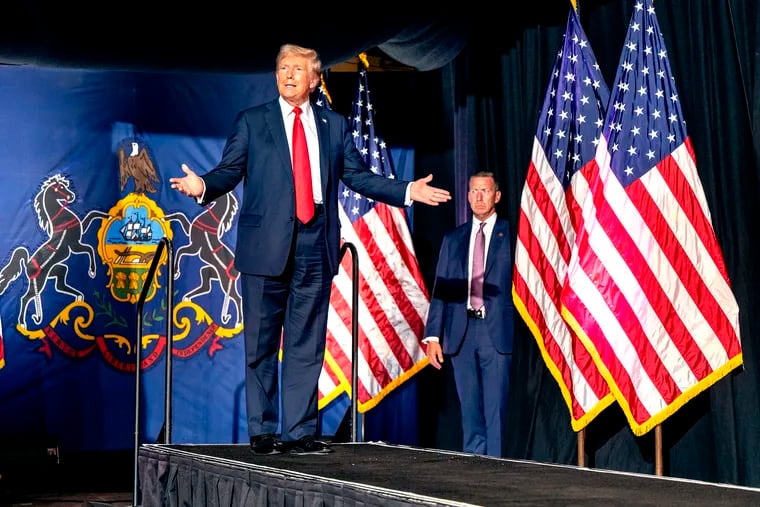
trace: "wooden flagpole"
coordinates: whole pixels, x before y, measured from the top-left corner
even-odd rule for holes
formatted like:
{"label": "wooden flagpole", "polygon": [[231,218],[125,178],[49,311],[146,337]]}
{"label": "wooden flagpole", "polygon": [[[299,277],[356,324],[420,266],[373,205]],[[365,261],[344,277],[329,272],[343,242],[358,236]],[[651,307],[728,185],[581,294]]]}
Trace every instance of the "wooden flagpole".
{"label": "wooden flagpole", "polygon": [[664,467],[663,466],[663,457],[662,434],[662,428],[660,423],[655,428],[655,474],[658,476],[662,476]]}

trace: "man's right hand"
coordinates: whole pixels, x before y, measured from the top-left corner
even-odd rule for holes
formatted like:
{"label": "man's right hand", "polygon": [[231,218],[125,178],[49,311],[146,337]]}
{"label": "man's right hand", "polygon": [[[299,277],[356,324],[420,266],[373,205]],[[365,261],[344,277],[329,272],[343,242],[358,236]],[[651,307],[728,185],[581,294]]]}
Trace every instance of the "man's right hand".
{"label": "man's right hand", "polygon": [[443,361],[443,356],[442,349],[439,342],[431,341],[426,343],[426,354],[428,358],[431,365],[437,369],[441,370]]}
{"label": "man's right hand", "polygon": [[186,164],[182,164],[181,168],[185,175],[184,177],[174,177],[169,179],[171,187],[188,196],[197,198],[202,196],[205,187],[202,179],[193,172]]}

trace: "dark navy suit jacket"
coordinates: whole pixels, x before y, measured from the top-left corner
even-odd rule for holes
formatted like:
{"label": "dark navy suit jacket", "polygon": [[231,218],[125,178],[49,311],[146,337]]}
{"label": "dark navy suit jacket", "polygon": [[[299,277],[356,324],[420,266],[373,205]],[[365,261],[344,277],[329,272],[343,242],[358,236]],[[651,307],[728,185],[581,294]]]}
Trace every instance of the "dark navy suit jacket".
{"label": "dark navy suit jacket", "polygon": [[[444,354],[457,354],[467,329],[469,245],[472,224],[471,220],[448,232],[443,238],[436,270],[436,277],[426,325],[426,336],[438,336]],[[513,303],[511,294],[512,270],[511,242],[508,221],[497,218],[488,248],[485,271],[484,286],[484,302],[488,331],[495,348],[502,353],[511,353],[513,345],[514,323]]]}
{"label": "dark navy suit jacket", "polygon": [[[280,103],[276,100],[241,111],[234,122],[232,133],[227,140],[220,163],[213,170],[202,176],[206,185],[204,203],[210,202],[244,182],[243,195],[237,229],[235,267],[242,273],[264,276],[277,276],[283,273],[289,254],[294,231],[295,211],[295,196],[291,160]],[[338,211],[338,185],[341,180],[350,188],[365,196],[395,206],[403,206],[407,182],[378,177],[367,169],[354,143],[346,117],[312,103],[319,141],[322,190],[326,218],[325,237],[327,248],[327,262],[332,273],[336,274],[339,268],[340,226]]]}

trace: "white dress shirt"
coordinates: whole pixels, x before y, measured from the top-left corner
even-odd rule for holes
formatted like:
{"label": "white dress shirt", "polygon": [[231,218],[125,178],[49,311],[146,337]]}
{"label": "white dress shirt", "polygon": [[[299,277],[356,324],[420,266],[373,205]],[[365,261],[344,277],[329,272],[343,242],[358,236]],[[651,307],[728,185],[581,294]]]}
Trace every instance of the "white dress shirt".
{"label": "white dress shirt", "polygon": [[[468,250],[468,292],[471,284],[472,268],[472,260],[474,248],[475,238],[481,222],[474,217],[473,217]],[[487,261],[487,258],[490,241],[494,228],[497,217],[495,212],[484,221],[486,225],[483,228],[485,239],[484,266]],[[439,342],[440,338],[437,336],[426,336],[422,341],[423,343],[434,342]],[[468,308],[473,308],[469,303],[469,292],[468,294]],[[481,310],[485,317],[485,306]]]}
{"label": "white dress shirt", "polygon": [[[468,253],[468,291],[471,284],[472,276],[472,261],[476,235],[480,227],[481,222],[473,217]],[[484,265],[485,266],[487,262],[487,258],[490,241],[497,217],[496,213],[493,213],[484,221],[485,223],[483,230],[485,238]],[[472,306],[469,302],[469,293],[468,295],[468,308],[472,309]],[[483,307],[481,311],[485,317],[485,307]]]}
{"label": "white dress shirt", "polygon": [[[316,122],[310,102],[308,101],[300,105],[301,111],[301,121],[304,127],[309,157],[311,172],[313,199],[315,203],[323,203],[321,180],[319,145],[316,127]],[[292,164],[292,137],[295,114],[293,111],[294,107],[289,104],[280,96],[279,102],[283,116],[291,160]]]}

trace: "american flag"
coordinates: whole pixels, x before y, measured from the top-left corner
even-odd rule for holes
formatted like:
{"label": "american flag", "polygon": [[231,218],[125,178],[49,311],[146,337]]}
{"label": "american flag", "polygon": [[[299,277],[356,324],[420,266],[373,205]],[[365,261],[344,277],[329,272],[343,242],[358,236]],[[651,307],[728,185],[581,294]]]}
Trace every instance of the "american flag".
{"label": "american flag", "polygon": [[572,428],[577,431],[583,428],[600,412],[614,401],[608,387],[589,354],[562,318],[560,296],[580,216],[580,207],[585,191],[585,174],[593,160],[609,96],[609,92],[575,10],[571,9],[562,45],[558,52],[540,116],[525,184],[522,190],[513,278],[513,297],[516,307],[536,339],[546,364],[558,384],[570,411]]}
{"label": "american flag", "polygon": [[[404,210],[372,201],[340,184],[340,216],[343,241],[353,244],[357,251],[359,274],[358,330],[359,334],[357,403],[359,412],[365,412],[375,406],[390,392],[428,364],[421,344],[429,303],[429,296],[416,257]],[[351,252],[346,252],[339,272],[334,279],[330,302],[325,363],[319,383],[320,407],[324,406],[343,392],[351,394],[352,326],[352,265]],[[375,131],[373,106],[368,86],[366,68],[358,72],[358,88],[350,119],[355,143],[371,170],[388,178],[395,178],[391,157],[385,142]]]}
{"label": "american flag", "polygon": [[595,172],[590,175],[588,197],[582,204],[583,229],[578,233],[562,298],[564,314],[589,349],[625,413],[634,434],[641,436],[742,363],[737,302],[734,298],[699,176],[662,36],[651,0],[636,2],[622,53],[605,122],[604,133],[597,149]]}

